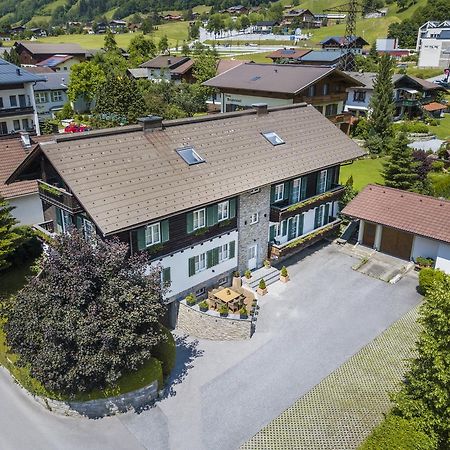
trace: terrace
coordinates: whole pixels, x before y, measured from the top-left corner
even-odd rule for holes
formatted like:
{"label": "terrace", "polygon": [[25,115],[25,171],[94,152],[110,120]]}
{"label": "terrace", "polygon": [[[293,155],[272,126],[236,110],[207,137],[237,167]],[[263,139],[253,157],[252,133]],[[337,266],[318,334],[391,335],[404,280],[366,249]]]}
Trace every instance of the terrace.
{"label": "terrace", "polygon": [[81,206],[73,195],[64,189],[55,186],[40,180],[39,179],[38,184],[39,194],[42,200],[56,206],[60,208],[69,211],[72,215],[82,210]]}

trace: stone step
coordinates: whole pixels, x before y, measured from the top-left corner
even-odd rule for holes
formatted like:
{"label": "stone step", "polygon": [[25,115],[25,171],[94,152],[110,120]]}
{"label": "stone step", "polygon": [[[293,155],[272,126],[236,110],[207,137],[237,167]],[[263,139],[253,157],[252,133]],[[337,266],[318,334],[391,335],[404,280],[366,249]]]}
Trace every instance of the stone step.
{"label": "stone step", "polygon": [[272,267],[268,269],[264,268],[253,271],[251,280],[244,279],[246,284],[252,289],[256,289],[258,286],[261,279],[265,279],[264,280],[267,286],[274,283],[279,280],[280,272],[277,268]]}

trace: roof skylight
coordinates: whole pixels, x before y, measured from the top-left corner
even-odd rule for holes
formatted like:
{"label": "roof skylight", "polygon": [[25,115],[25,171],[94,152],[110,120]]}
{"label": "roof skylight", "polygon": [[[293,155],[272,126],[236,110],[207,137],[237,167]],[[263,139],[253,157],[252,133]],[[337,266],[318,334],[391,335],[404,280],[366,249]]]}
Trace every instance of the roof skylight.
{"label": "roof skylight", "polygon": [[280,138],[278,134],[272,131],[270,132],[266,132],[260,133],[274,146],[280,145],[285,143],[285,141],[284,140]]}
{"label": "roof skylight", "polygon": [[189,165],[193,165],[205,162],[205,160],[195,151],[193,147],[183,147],[185,148],[178,149],[176,150],[180,157]]}

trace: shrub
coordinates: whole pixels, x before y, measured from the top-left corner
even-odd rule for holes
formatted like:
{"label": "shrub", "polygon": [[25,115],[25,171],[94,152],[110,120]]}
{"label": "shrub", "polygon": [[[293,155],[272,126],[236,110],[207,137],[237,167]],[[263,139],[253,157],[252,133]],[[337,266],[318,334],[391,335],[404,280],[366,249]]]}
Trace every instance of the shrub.
{"label": "shrub", "polygon": [[266,268],[270,268],[271,267],[271,263],[270,260],[266,259],[265,261],[264,259],[264,265]]}
{"label": "shrub", "polygon": [[171,332],[166,327],[162,327],[163,332],[166,338],[154,347],[152,351],[152,355],[160,361],[162,365],[163,376],[166,377],[170,374],[173,369],[175,365],[176,355],[176,344],[173,336]]}
{"label": "shrub", "polygon": [[8,258],[9,262],[14,266],[19,266],[30,260],[38,257],[42,252],[42,246],[34,231],[31,227],[27,226],[19,226],[14,229],[15,233],[20,236],[20,243],[13,253]]}
{"label": "shrub", "polygon": [[286,267],[284,265],[281,270],[280,274],[282,277],[286,277],[288,276],[288,272]]}
{"label": "shrub", "polygon": [[204,300],[198,304],[201,309],[208,310],[209,308],[208,302],[205,300]]}
{"label": "shrub", "polygon": [[428,291],[433,285],[436,280],[441,280],[445,278],[445,274],[442,271],[431,268],[425,268],[420,271],[419,276],[419,292],[423,295],[427,295]]}
{"label": "shrub", "polygon": [[224,304],[225,305],[221,305],[219,309],[219,313],[222,315],[228,315],[229,311],[228,305]]}
{"label": "shrub", "polygon": [[434,161],[431,166],[432,170],[435,172],[442,172],[445,166],[445,163],[442,161]]}
{"label": "shrub", "polygon": [[248,268],[245,272],[245,277],[248,279],[250,279],[252,275],[250,270]]}
{"label": "shrub", "polygon": [[433,267],[434,263],[434,260],[431,258],[421,257],[417,257],[416,259],[416,263],[421,266],[424,267]]}
{"label": "shrub", "polygon": [[263,290],[266,289],[266,284],[264,279],[262,278],[259,282],[259,286],[258,284],[259,289]]}
{"label": "shrub", "polygon": [[240,316],[247,317],[248,317],[248,312],[245,306],[243,306],[239,311]]}
{"label": "shrub", "polygon": [[196,302],[196,297],[194,293],[191,293],[187,295],[185,299],[187,304],[190,306],[194,305]]}
{"label": "shrub", "polygon": [[233,273],[233,277],[238,278],[240,277],[240,272],[238,271],[234,271]]}
{"label": "shrub", "polygon": [[363,444],[359,448],[359,450],[431,450],[436,448],[433,439],[418,429],[416,422],[407,420],[393,414],[389,414],[382,423],[375,428]]}

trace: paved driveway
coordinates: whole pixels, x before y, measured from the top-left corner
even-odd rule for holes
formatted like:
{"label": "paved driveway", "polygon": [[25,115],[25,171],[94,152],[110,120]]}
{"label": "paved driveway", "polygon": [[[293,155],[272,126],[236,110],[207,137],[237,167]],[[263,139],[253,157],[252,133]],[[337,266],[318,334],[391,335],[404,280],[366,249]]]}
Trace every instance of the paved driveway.
{"label": "paved driveway", "polygon": [[30,448],[32,442],[34,448],[58,449],[81,448],[126,448],[214,450],[235,449],[288,407],[420,301],[415,289],[417,281],[413,275],[407,276],[394,286],[351,270],[356,259],[340,252],[334,245],[328,245],[288,264],[291,280],[288,284],[277,283],[269,287],[269,294],[262,298],[256,332],[250,341],[234,342],[195,341],[179,338],[180,349],[172,386],[166,398],[160,401],[152,408],[139,414],[129,413],[118,417],[99,420],[76,420],[54,416],[29,403],[17,389],[9,386],[7,408],[3,407],[4,377],[0,376],[0,431],[3,449]]}

